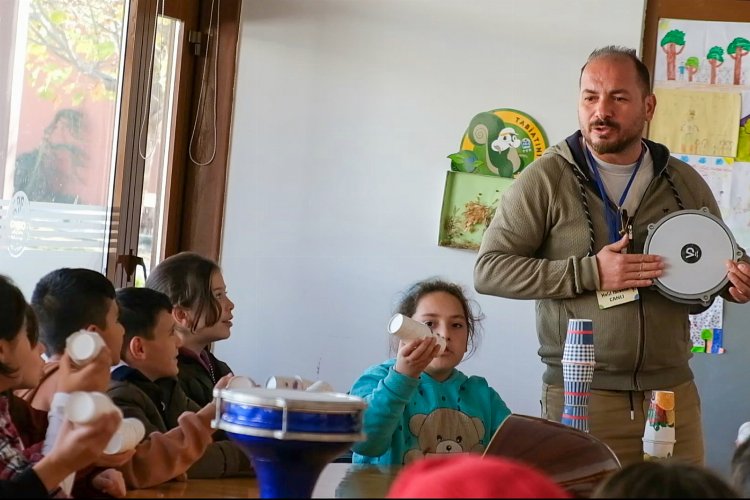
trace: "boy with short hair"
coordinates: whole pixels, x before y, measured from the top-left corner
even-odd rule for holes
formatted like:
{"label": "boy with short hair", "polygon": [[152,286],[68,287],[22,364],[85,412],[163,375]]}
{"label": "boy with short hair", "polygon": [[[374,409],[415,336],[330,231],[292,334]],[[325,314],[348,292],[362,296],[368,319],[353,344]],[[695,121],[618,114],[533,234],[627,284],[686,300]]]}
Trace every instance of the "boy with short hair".
{"label": "boy with short hair", "polygon": [[[178,417],[186,411],[196,412],[209,418],[215,414],[215,408],[212,402],[203,408],[188,398],[178,382],[178,350],[182,341],[176,333],[171,301],[164,293],[145,288],[125,288],[117,291],[117,298],[120,308],[120,320],[126,331],[121,353],[123,363],[111,373],[112,379],[108,393],[117,406],[121,408],[125,417],[138,418],[145,426],[147,436],[155,431],[163,432],[179,426]],[[208,445],[203,455],[186,471],[189,478],[217,478],[249,474],[251,470],[249,459],[236,444],[230,441],[216,441]]]}
{"label": "boy with short hair", "polygon": [[[80,268],[61,268],[51,272],[41,278],[33,290],[31,304],[39,319],[40,336],[47,349],[48,360],[42,381],[36,388],[18,394],[35,408],[48,412],[52,404],[52,398],[57,389],[59,360],[65,349],[67,337],[81,329],[98,332],[112,354],[112,366],[119,363],[124,330],[118,319],[119,313],[114,287],[104,275],[92,270]],[[180,416],[181,426],[166,433],[154,433],[138,445],[135,450],[114,455],[101,455],[97,465],[101,467],[116,467],[122,477],[118,479],[131,488],[146,488],[182,476],[191,464],[201,456],[211,441],[210,416],[188,412]]]}

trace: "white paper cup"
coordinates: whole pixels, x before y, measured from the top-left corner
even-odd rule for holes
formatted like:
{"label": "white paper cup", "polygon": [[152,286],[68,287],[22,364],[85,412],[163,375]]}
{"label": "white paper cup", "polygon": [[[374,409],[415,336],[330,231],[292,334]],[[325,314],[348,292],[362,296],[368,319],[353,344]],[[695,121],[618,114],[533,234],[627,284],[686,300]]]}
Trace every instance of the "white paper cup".
{"label": "white paper cup", "polygon": [[288,376],[277,375],[269,377],[266,383],[266,388],[271,389],[295,389],[295,385],[298,383],[296,378]]}
{"label": "white paper cup", "polygon": [[644,438],[643,441],[643,448],[644,458],[654,458],[661,459],[668,458],[672,456],[675,441],[670,441],[652,440]]}
{"label": "white paper cup", "polygon": [[112,437],[104,450],[104,454],[114,454],[119,453],[133,449],[142,441],[145,436],[145,428],[142,422],[136,418],[124,418],[121,422],[119,428]]}
{"label": "white paper cup", "polygon": [[108,396],[103,393],[97,392],[88,392],[78,391],[70,394],[65,406],[65,414],[70,421],[83,424],[91,421],[100,415],[113,411],[121,412]]}
{"label": "white paper cup", "polygon": [[444,338],[432,332],[429,326],[421,322],[399,313],[396,313],[390,320],[388,324],[388,330],[390,334],[395,336],[404,341],[410,341],[428,337],[435,337],[440,348],[439,355],[446,349],[446,342]]}
{"label": "white paper cup", "polygon": [[305,389],[306,391],[311,392],[336,392],[334,388],[329,384],[324,381],[320,380],[315,382]]}
{"label": "white paper cup", "polygon": [[97,332],[84,330],[80,330],[70,335],[66,340],[66,351],[73,362],[79,366],[83,366],[95,358],[99,353],[105,344],[102,338]]}
{"label": "white paper cup", "polygon": [[253,388],[258,386],[253,380],[247,377],[243,376],[234,376],[229,382],[226,389],[248,389]]}

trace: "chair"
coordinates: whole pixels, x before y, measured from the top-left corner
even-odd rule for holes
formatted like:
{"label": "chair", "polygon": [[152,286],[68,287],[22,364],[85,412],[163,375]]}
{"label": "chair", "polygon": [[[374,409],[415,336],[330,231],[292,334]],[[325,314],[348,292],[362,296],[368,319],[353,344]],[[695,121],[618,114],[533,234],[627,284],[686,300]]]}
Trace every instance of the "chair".
{"label": "chair", "polygon": [[619,461],[613,451],[603,442],[591,435],[563,424],[527,415],[511,414],[499,427],[488,444],[483,455],[496,455],[521,461],[535,467],[546,474],[576,497],[589,497],[598,484],[608,476],[621,468]]}

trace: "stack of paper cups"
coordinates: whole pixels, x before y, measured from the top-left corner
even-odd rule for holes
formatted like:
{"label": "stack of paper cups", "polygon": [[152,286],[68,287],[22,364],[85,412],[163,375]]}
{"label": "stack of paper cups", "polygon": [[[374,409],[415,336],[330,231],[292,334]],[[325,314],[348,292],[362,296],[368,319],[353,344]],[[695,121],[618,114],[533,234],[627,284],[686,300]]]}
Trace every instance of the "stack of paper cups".
{"label": "stack of paper cups", "polygon": [[114,411],[122,412],[105,393],[95,392],[86,392],[78,391],[70,394],[65,406],[65,413],[67,418],[74,423],[88,423],[102,414]]}
{"label": "stack of paper cups", "polygon": [[143,423],[137,418],[124,418],[121,422],[119,428],[112,437],[104,450],[104,454],[115,454],[130,450],[136,447],[142,441],[145,436],[145,428]]}
{"label": "stack of paper cups", "polygon": [[593,379],[595,363],[593,337],[593,324],[591,320],[585,319],[569,319],[568,326],[562,361],[564,382],[564,406],[562,416],[562,423],[589,433],[588,407],[591,383]]}
{"label": "stack of paper cups", "polygon": [[675,442],[675,400],[673,391],[665,391],[653,390],[643,436],[643,448],[644,460],[664,459],[672,456]]}
{"label": "stack of paper cups", "polygon": [[395,336],[402,340],[409,341],[429,337],[435,337],[440,348],[439,354],[442,354],[446,347],[446,342],[444,338],[432,332],[429,326],[402,314],[395,314],[390,320],[388,324],[388,330],[390,334]]}
{"label": "stack of paper cups", "polygon": [[70,335],[66,340],[66,351],[73,362],[81,367],[92,360],[97,356],[104,345],[104,341],[98,333],[94,331],[80,330]]}

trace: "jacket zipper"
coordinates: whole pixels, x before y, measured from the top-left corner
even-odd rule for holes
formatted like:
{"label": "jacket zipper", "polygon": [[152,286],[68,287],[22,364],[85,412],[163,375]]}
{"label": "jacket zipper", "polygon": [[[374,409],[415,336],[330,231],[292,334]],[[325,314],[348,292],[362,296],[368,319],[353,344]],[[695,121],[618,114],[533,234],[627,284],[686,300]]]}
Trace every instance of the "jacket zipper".
{"label": "jacket zipper", "polygon": [[[633,374],[633,385],[636,390],[640,390],[637,378],[639,372],[642,367],[645,355],[645,309],[643,303],[644,297],[640,296],[638,301],[639,303],[639,312],[638,341],[636,356],[636,362]],[[661,177],[662,172],[666,167],[666,163],[655,175],[644,191],[633,216],[629,219],[627,228],[629,236],[629,251],[633,251],[635,247],[633,239],[633,225],[647,193],[653,186],[656,181]]]}

